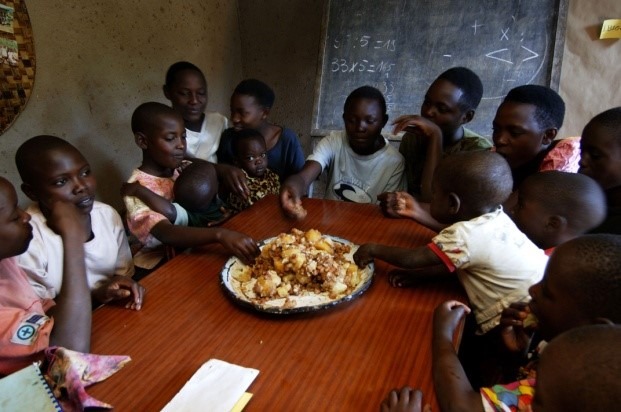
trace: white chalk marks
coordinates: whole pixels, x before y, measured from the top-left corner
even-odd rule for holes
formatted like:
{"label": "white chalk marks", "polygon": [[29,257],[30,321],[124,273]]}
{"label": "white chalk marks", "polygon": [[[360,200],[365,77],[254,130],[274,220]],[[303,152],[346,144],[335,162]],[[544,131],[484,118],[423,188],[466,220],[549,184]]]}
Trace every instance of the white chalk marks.
{"label": "white chalk marks", "polygon": [[[504,48],[486,54],[485,56],[489,58],[501,61],[512,65],[514,62],[510,60],[511,56],[511,53],[508,48]],[[520,47],[530,53],[527,57],[521,60],[521,62],[525,62],[532,59],[539,57],[539,54],[532,50],[522,45]],[[502,57],[498,56],[502,54]]]}

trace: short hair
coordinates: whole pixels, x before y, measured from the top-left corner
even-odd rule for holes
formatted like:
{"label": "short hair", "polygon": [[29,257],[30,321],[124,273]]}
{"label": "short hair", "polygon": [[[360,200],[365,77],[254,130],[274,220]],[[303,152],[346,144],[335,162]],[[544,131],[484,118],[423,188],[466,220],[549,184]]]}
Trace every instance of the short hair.
{"label": "short hair", "polygon": [[605,129],[611,137],[613,137],[617,143],[621,143],[621,106],[612,108],[600,113],[594,117],[589,121],[585,127],[585,129],[591,125],[596,125]]}
{"label": "short hair", "polygon": [[254,79],[245,79],[238,84],[234,90],[233,94],[253,96],[262,107],[269,108],[273,107],[275,96],[274,92],[270,86],[260,80]]}
{"label": "short hair", "polygon": [[349,94],[345,101],[344,106],[344,112],[346,112],[348,108],[354,101],[362,99],[368,99],[377,101],[381,108],[382,114],[386,115],[387,111],[387,107],[385,99],[383,95],[377,88],[370,86],[363,86],[356,89]]}
{"label": "short hair", "polygon": [[169,115],[180,118],[180,115],[175,110],[168,106],[158,102],[147,102],[138,106],[133,112],[131,120],[132,133],[149,133],[157,123],[160,116]]}
{"label": "short hair", "polygon": [[15,156],[16,167],[23,183],[33,184],[38,177],[36,175],[37,165],[39,164],[42,157],[51,152],[60,150],[69,151],[74,151],[78,153],[82,156],[81,152],[74,146],[65,140],[55,136],[47,135],[40,135],[31,138],[22,143],[17,150]]}
{"label": "short hair", "polygon": [[218,183],[215,168],[211,163],[198,160],[184,168],[184,169],[176,180],[174,186],[174,200],[190,212],[199,212],[207,210],[216,195],[218,191]]}
{"label": "short hair", "polygon": [[557,171],[546,171],[533,174],[526,178],[521,185],[520,189],[528,186],[529,192],[535,197],[535,201],[541,205],[549,214],[562,216],[566,218],[569,228],[578,235],[585,233],[597,226],[605,219],[607,212],[606,196],[600,185],[590,177],[581,174]]}
{"label": "short hair", "polygon": [[553,253],[552,258],[561,258],[566,264],[567,269],[563,276],[564,291],[587,316],[593,319],[600,317],[608,318],[615,323],[621,323],[621,261],[621,235],[603,234],[588,234],[571,240],[558,246]]}
{"label": "short hair", "polygon": [[456,193],[464,204],[471,210],[479,210],[488,209],[502,204],[508,198],[512,191],[513,181],[510,167],[504,158],[497,153],[489,151],[471,151],[469,152],[458,152],[447,156],[437,165],[435,180],[445,191]]}
{"label": "short hair", "polygon": [[443,79],[451,83],[461,90],[463,93],[459,101],[462,111],[476,110],[482,98],[483,92],[483,85],[478,75],[468,68],[462,67],[454,67],[440,74],[436,80]]}
{"label": "short hair", "polygon": [[619,342],[621,342],[621,327],[617,325],[597,324],[574,328],[560,335],[551,341],[541,355],[539,372],[542,377],[537,383],[536,391],[549,389],[540,387],[541,382],[546,375],[545,381],[549,382],[555,378],[563,381],[555,385],[556,393],[546,393],[548,399],[560,410],[573,411],[612,411],[617,409],[621,403],[621,355],[619,351]]}
{"label": "short hair", "polygon": [[565,112],[565,104],[562,98],[555,91],[548,87],[528,84],[511,89],[502,102],[511,102],[534,105],[536,108],[535,113],[535,117],[540,127],[547,129],[552,128],[560,129],[563,123]]}
{"label": "short hair", "polygon": [[177,77],[179,73],[186,70],[190,70],[198,72],[206,83],[206,79],[202,71],[195,65],[189,62],[185,61],[180,61],[171,65],[168,69],[166,73],[165,80],[165,86],[168,87],[172,86],[177,80]]}
{"label": "short hair", "polygon": [[249,141],[256,140],[261,142],[265,145],[265,140],[262,134],[258,130],[252,129],[242,129],[237,131],[233,131],[232,136],[232,152],[235,157],[238,157],[243,149],[243,145]]}

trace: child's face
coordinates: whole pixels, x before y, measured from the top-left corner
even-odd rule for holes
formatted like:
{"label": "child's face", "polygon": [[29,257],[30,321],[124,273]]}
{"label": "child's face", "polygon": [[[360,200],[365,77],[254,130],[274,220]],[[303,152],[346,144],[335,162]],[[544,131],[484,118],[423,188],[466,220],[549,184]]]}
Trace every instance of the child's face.
{"label": "child's face", "polygon": [[538,200],[535,191],[526,184],[522,184],[519,189],[517,202],[512,211],[512,217],[517,227],[534,243],[539,247],[543,247],[546,242],[547,234],[545,229],[547,225],[548,213]]}
{"label": "child's face", "polygon": [[207,105],[208,97],[207,86],[203,77],[200,73],[194,70],[183,70],[177,74],[175,82],[164,90],[165,95],[171,102],[173,109],[180,113],[185,121],[192,123],[201,121],[202,117]]}
{"label": "child's face", "polygon": [[31,199],[38,202],[41,209],[44,213],[50,210],[53,202],[58,201],[63,201],[74,204],[82,214],[89,215],[94,205],[96,188],[96,180],[87,161],[77,149],[68,147],[48,151],[32,170],[33,182],[24,185],[25,192]]}
{"label": "child's face", "polygon": [[580,143],[581,151],[580,168],[579,172],[588,176],[597,181],[604,190],[621,185],[621,146],[605,127],[590,123],[584,129]]}
{"label": "child's face", "polygon": [[230,105],[231,115],[231,121],[235,130],[248,129],[258,129],[267,118],[268,110],[259,104],[254,96],[239,94],[232,94]]}
{"label": "child's face", "polygon": [[421,115],[425,118],[429,119],[439,127],[445,137],[454,135],[456,130],[463,124],[467,122],[466,113],[462,112],[459,101],[463,94],[462,90],[450,82],[444,79],[437,79],[428,89],[421,107]]}
{"label": "child's face", "polygon": [[262,138],[260,139],[252,139],[246,140],[241,148],[240,153],[236,160],[238,166],[246,171],[250,177],[261,177],[265,174],[267,167],[267,152],[265,143]]}
{"label": "child's face", "polygon": [[349,144],[353,151],[361,155],[368,155],[377,151],[377,140],[381,135],[381,131],[387,120],[378,101],[374,99],[357,99],[350,102],[343,115],[344,122]]}
{"label": "child's face", "polygon": [[529,292],[532,299],[529,305],[531,310],[538,319],[539,330],[543,339],[550,340],[561,333],[578,326],[590,323],[589,318],[580,310],[582,309],[572,297],[572,291],[568,290],[567,284],[564,280],[571,276],[580,276],[577,272],[583,270],[573,257],[572,249],[559,246],[549,259],[543,278],[540,282],[530,287]]}
{"label": "child's face", "polygon": [[157,125],[145,137],[141,146],[145,157],[147,157],[157,165],[162,168],[167,169],[174,169],[179,167],[185,155],[186,147],[186,134],[183,122],[181,118],[175,115],[161,115],[156,119]]}
{"label": "child's face", "polygon": [[540,126],[535,116],[536,106],[529,104],[518,103],[509,101],[501,104],[498,109],[493,124],[493,141],[497,152],[503,156],[507,161],[512,169],[514,169],[532,160],[546,145],[550,144],[551,140],[546,134],[547,131]]}
{"label": "child's face", "polygon": [[9,257],[19,255],[25,252],[32,237],[32,228],[29,222],[30,216],[17,206],[17,198],[15,190],[11,184],[3,178],[0,178],[0,260]]}

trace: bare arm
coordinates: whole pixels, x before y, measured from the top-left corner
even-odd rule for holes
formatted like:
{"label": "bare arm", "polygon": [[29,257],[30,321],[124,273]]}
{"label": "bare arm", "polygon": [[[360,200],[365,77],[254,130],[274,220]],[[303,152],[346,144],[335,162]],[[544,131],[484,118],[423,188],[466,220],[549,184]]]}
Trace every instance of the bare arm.
{"label": "bare arm", "polygon": [[50,337],[51,344],[82,352],[89,352],[90,348],[91,320],[91,296],[86,277],[84,246],[84,232],[79,223],[78,211],[73,204],[62,202],[57,202],[53,205],[48,225],[61,236],[63,243],[63,282],[60,292],[56,298],[56,305],[49,311],[56,321]]}
{"label": "bare arm", "polygon": [[453,344],[453,336],[460,319],[471,310],[461,303],[456,301],[449,301],[438,306],[434,313],[434,327],[432,349],[432,362],[434,386],[440,407],[443,412],[451,412],[460,411],[469,412],[484,411],[481,395],[473,389],[459,360]]}
{"label": "bare arm", "polygon": [[359,267],[363,267],[367,265],[375,258],[382,260],[396,266],[407,269],[415,269],[442,264],[441,260],[432,250],[427,247],[419,247],[415,249],[411,249],[382,245],[373,243],[369,243],[361,246],[355,253],[353,257],[356,263]]}
{"label": "bare arm", "polygon": [[320,164],[316,161],[308,160],[304,165],[301,171],[289,177],[283,183],[280,190],[280,198],[282,209],[289,217],[297,217],[297,211],[302,205],[301,198],[307,194],[310,185],[321,173],[322,169]]}
{"label": "bare arm", "polygon": [[138,198],[152,210],[163,215],[171,222],[175,222],[177,215],[176,209],[170,201],[143,186],[138,182],[134,182],[130,183],[124,183],[121,190],[121,196],[133,196]]}

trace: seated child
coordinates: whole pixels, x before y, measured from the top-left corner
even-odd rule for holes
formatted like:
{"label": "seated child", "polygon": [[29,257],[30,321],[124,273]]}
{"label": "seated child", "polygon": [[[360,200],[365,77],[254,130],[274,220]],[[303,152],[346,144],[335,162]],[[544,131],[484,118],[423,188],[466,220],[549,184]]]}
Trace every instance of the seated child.
{"label": "seated child", "polygon": [[[171,108],[159,103],[149,102],[140,105],[133,113],[131,122],[136,144],[142,151],[143,163],[132,172],[128,182],[136,181],[155,193],[169,200],[173,199],[173,185],[179,174],[178,170],[185,156],[185,132],[181,116]],[[165,216],[153,210],[137,197],[125,196],[124,200],[127,211],[127,220],[129,229],[138,239],[143,247],[134,255],[134,263],[141,268],[151,271],[165,256],[165,245],[180,248],[186,248],[214,242],[220,243],[225,249],[247,263],[251,263],[260,252],[255,241],[246,235],[222,228],[197,228],[173,225]]]}
{"label": "seated child", "polygon": [[234,193],[230,193],[227,200],[227,205],[236,211],[240,211],[250,206],[255,202],[270,194],[278,194],[280,187],[279,176],[268,168],[267,152],[265,141],[258,131],[251,129],[242,129],[231,134],[232,138],[232,146],[234,157],[234,162],[236,166],[243,170],[247,178],[247,185],[250,192],[249,196],[245,199]]}
{"label": "seated child", "polygon": [[15,154],[16,165],[22,181],[21,189],[34,202],[26,210],[32,216],[33,238],[27,251],[18,258],[18,262],[28,275],[37,294],[42,298],[53,299],[62,291],[63,239],[47,223],[53,201],[64,201],[73,204],[79,212],[79,221],[86,240],[84,244],[88,285],[95,303],[106,303],[113,300],[128,300],[125,307],[140,310],[145,289],[133,280],[134,267],[128,243],[120,216],[112,207],[95,200],[96,180],[87,161],[76,147],[59,137],[41,135],[31,138],[20,146]]}
{"label": "seated child", "polygon": [[1,333],[0,346],[0,376],[12,373],[29,365],[34,361],[42,359],[42,351],[50,345],[57,345],[81,352],[88,352],[90,347],[91,311],[91,298],[88,287],[84,262],[84,244],[85,238],[78,209],[68,202],[56,201],[51,203],[48,216],[50,225],[62,237],[62,247],[65,258],[60,273],[62,288],[56,296],[56,302],[49,299],[39,297],[31,286],[27,275],[18,265],[15,257],[26,250],[33,235],[33,230],[29,222],[30,216],[17,206],[17,195],[12,185],[5,179],[0,176],[0,329]]}
{"label": "seated child", "polygon": [[368,86],[363,86],[353,91],[347,98],[344,105],[343,119],[345,124],[345,131],[334,132],[320,141],[300,172],[289,177],[281,186],[281,202],[284,212],[293,217],[304,215],[300,198],[306,194],[310,185],[321,173],[323,169],[328,169],[328,182],[325,198],[363,203],[375,203],[378,194],[388,191],[401,190],[405,188],[404,167],[403,157],[380,132],[388,120],[385,98],[378,89]]}
{"label": "seated child", "polygon": [[404,130],[407,132],[402,138],[399,150],[405,159],[405,170],[408,192],[415,197],[427,202],[431,197],[431,182],[435,168],[442,156],[456,152],[489,149],[493,144],[487,139],[462,126],[472,121],[483,94],[483,86],[478,76],[466,67],[454,67],[440,74],[429,87],[420,110],[420,116],[416,115],[401,116],[395,122],[394,134]]}
{"label": "seated child", "polygon": [[[528,288],[541,279],[547,260],[545,254],[526,237],[503,211],[502,203],[509,195],[512,187],[511,172],[506,162],[500,155],[487,151],[458,152],[442,159],[434,175],[431,215],[438,221],[451,225],[434,237],[429,245],[412,250],[376,244],[363,244],[353,256],[359,267],[364,267],[376,258],[405,269],[433,268],[443,264],[445,273],[454,272],[464,287],[471,303],[476,321],[478,334],[485,334],[497,326],[503,309],[512,302],[525,300],[528,296]],[[404,286],[412,282],[416,272],[408,274],[401,273],[392,277],[393,285]]]}
{"label": "seated child", "polygon": [[216,112],[205,112],[208,101],[208,88],[206,78],[200,69],[192,63],[181,61],[170,66],[167,72],[163,89],[165,97],[171,102],[173,108],[183,117],[187,141],[186,156],[206,160],[213,163],[217,162],[216,154],[222,133],[228,126],[228,121],[226,117]]}
{"label": "seated child", "polygon": [[592,179],[586,176],[574,173],[554,171],[536,173],[526,178],[518,190],[517,203],[512,212],[512,217],[518,228],[524,233],[540,248],[550,252],[558,245],[584,234],[601,223],[606,215],[606,201],[604,193],[597,183]]}
{"label": "seated child", "polygon": [[591,233],[608,233],[621,234],[621,107],[616,107],[597,114],[586,126],[582,134],[581,145],[580,173],[587,175],[597,181],[606,194],[608,210],[606,219],[597,227],[593,229]]}
{"label": "seated child", "polygon": [[[528,347],[533,331],[548,341],[553,340],[563,332],[586,325],[601,323],[621,324],[621,290],[618,286],[621,279],[621,236],[598,234],[579,237],[557,247],[549,260],[543,279],[530,288],[531,302],[527,305],[523,304],[507,309],[511,316],[503,316],[503,333],[511,336],[511,340],[524,350]],[[470,384],[455,351],[452,338],[466,309],[459,302],[448,302],[437,307],[434,317],[433,350],[433,372],[436,394],[442,410],[451,410],[451,405],[459,405],[466,411],[519,410],[517,405],[508,402],[525,402],[524,408],[530,403],[532,397],[518,397],[519,392],[532,394],[533,379],[540,375],[544,376],[545,370],[530,374],[529,379],[507,385],[499,385],[475,391]],[[536,315],[536,326],[528,326],[529,313]],[[513,389],[514,396],[500,396],[507,389]],[[573,375],[564,367],[564,379]],[[589,408],[576,410],[594,410]],[[549,350],[545,347],[544,354]]]}
{"label": "seated child", "polygon": [[267,150],[267,166],[278,175],[281,181],[301,170],[304,164],[304,155],[296,133],[292,130],[269,122],[268,117],[275,100],[275,94],[269,86],[261,81],[254,79],[246,79],[238,84],[231,97],[231,122],[234,126],[223,133],[218,150],[218,159],[219,163],[235,164],[235,156],[233,146],[236,131],[244,129],[253,129],[259,132],[264,138]]}
{"label": "seated child", "polygon": [[168,199],[153,192],[136,181],[122,184],[121,196],[135,196],[152,210],[163,215],[172,223],[176,225],[196,227],[210,227],[222,223],[231,213],[224,208],[224,203],[217,197],[218,183],[215,168],[213,164],[196,159],[192,162],[186,162],[181,166],[182,170],[173,186],[173,203]]}

